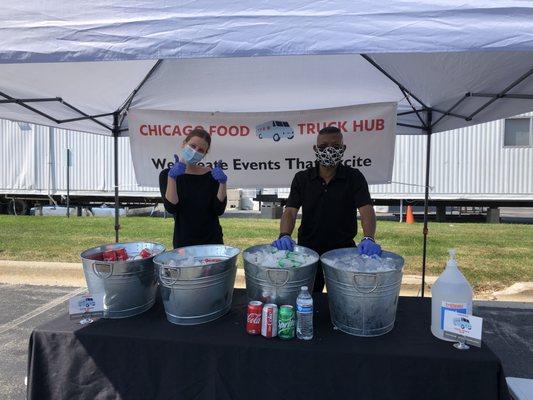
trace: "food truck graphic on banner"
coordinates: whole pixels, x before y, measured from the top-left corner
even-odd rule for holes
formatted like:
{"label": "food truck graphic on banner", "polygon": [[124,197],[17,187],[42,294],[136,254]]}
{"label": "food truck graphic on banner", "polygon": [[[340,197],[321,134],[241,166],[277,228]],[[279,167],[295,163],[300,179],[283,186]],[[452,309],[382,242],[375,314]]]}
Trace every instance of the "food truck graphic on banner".
{"label": "food truck graphic on banner", "polygon": [[277,142],[282,138],[293,139],[294,135],[294,131],[287,121],[276,121],[272,120],[272,121],[265,122],[256,126],[255,129],[256,136],[260,139],[265,139],[270,138]]}

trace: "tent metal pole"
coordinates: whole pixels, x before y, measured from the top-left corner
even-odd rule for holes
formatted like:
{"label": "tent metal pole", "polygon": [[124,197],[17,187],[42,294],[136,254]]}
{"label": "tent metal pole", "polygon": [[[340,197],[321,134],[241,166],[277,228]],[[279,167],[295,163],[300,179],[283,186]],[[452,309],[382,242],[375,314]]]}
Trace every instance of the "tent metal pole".
{"label": "tent metal pole", "polygon": [[443,114],[440,118],[437,119],[433,125],[434,126],[436,125],[442,120],[449,115],[451,115],[450,113],[468,98],[470,95],[471,94],[467,93],[462,97],[444,113]]}
{"label": "tent metal pole", "polygon": [[402,92],[406,92],[409,96],[416,100],[424,109],[428,109],[429,107],[421,100],[415,95],[409,91],[409,90],[390,74],[386,71],[369,56],[366,54],[359,54],[389,79],[399,87]]}
{"label": "tent metal pole", "polygon": [[467,121],[471,121],[474,117],[486,108],[499,99],[503,98],[507,93],[522,82],[528,78],[533,74],[533,68],[532,68],[508,86],[495,97],[492,98],[473,112],[467,117]]}
{"label": "tent metal pole", "polygon": [[426,132],[427,136],[426,155],[425,187],[424,206],[424,215],[423,238],[423,247],[422,270],[421,297],[424,297],[425,285],[426,264],[427,252],[428,221],[429,188],[430,172],[430,158],[431,146],[432,124],[432,109],[427,109],[427,125]]}
{"label": "tent metal pole", "polygon": [[471,98],[472,97],[481,97],[498,98],[507,99],[505,98],[512,99],[516,99],[533,100],[533,95],[527,94],[505,94],[501,95],[490,93],[470,93]]}
{"label": "tent metal pole", "polygon": [[115,112],[113,115],[113,128],[114,154],[114,178],[115,200],[115,222],[114,226],[115,232],[115,240],[118,244],[119,240],[119,232],[120,228],[119,219],[119,206],[120,208],[119,199],[118,172],[118,148],[119,126],[119,112]]}
{"label": "tent metal pole", "polygon": [[141,89],[144,85],[151,77],[160,66],[164,60],[159,59],[152,67],[141,82],[139,84],[132,92],[121,107],[119,107],[119,111],[122,115],[119,123],[119,127],[121,126],[125,118],[127,112],[136,95]]}

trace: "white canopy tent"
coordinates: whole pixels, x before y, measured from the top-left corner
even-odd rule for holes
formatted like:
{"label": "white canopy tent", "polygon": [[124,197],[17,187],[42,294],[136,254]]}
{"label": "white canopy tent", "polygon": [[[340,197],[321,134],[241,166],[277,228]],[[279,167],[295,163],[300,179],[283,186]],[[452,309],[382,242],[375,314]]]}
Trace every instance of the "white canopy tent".
{"label": "white canopy tent", "polygon": [[[530,111],[533,105],[533,3],[518,0],[472,1],[460,4],[451,0],[429,1],[290,1],[226,2],[203,0],[173,5],[161,0],[128,2],[103,0],[85,3],[62,0],[51,2],[30,0],[3,5],[0,32],[0,117],[117,137],[128,134],[126,114],[130,108],[233,112],[280,111],[323,108],[377,102],[398,101],[398,133],[427,135],[425,216],[422,272],[425,277],[429,192],[429,157],[432,134]],[[118,242],[118,174],[115,170],[116,238]]]}

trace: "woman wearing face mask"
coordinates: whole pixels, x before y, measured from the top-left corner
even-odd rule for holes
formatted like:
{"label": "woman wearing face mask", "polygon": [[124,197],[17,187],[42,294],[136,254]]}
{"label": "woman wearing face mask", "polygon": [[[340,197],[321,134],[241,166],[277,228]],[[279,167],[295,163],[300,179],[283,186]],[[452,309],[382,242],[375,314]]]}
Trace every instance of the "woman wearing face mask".
{"label": "woman wearing face mask", "polygon": [[175,162],[171,168],[162,171],[159,178],[161,194],[163,198],[165,209],[174,216],[175,223],[174,227],[173,244],[174,248],[193,245],[208,244],[223,244],[223,238],[222,229],[219,222],[219,216],[224,213],[227,201],[226,194],[226,186],[227,178],[222,169],[220,160],[213,169],[198,165],[208,152],[211,142],[211,136],[203,129],[192,130],[181,145],[181,156],[174,154]]}

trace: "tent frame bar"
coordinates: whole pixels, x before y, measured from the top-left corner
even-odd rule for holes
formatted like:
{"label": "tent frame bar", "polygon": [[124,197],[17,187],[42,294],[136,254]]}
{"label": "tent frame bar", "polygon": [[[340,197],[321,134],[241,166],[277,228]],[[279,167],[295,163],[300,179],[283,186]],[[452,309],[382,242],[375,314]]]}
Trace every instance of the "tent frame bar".
{"label": "tent frame bar", "polygon": [[8,99],[0,100],[0,104],[20,103],[41,102],[59,101],[59,98],[37,98],[21,99],[17,99],[11,98],[13,99]]}
{"label": "tent frame bar", "polygon": [[424,126],[420,126],[409,124],[402,123],[398,123],[395,125],[400,126],[407,127],[417,129],[424,130],[424,131],[428,128]]}
{"label": "tent frame bar", "polygon": [[438,119],[432,124],[432,127],[436,126],[439,122],[445,118],[446,116],[451,115],[450,113],[457,107],[461,104],[469,97],[468,93],[462,97],[455,103]]}
{"label": "tent frame bar", "polygon": [[497,94],[479,93],[470,93],[468,94],[472,97],[487,97],[491,98],[508,99],[516,99],[533,100],[533,93],[532,95],[526,94],[507,94],[501,95]]}
{"label": "tent frame bar", "polygon": [[148,80],[149,80],[155,71],[159,68],[163,61],[162,59],[158,59],[157,61],[148,72],[144,78],[139,84],[131,93],[121,107],[119,107],[118,111],[121,115],[122,113],[118,126],[121,127],[124,120],[130,107],[132,102],[137,94]]}
{"label": "tent frame bar", "polygon": [[478,114],[493,103],[499,99],[503,98],[507,93],[526,79],[533,74],[533,68],[532,68],[524,74],[513,82],[497,95],[480,107],[478,109],[468,116],[467,121],[471,121],[474,116]]}

